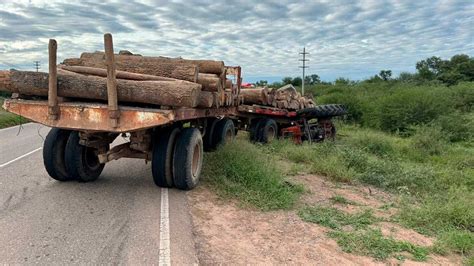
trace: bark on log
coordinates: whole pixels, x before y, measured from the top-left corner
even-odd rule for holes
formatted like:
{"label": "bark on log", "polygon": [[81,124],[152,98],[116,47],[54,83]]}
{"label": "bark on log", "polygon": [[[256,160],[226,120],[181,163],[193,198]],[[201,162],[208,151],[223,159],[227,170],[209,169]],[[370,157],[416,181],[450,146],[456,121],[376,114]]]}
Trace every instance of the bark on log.
{"label": "bark on log", "polygon": [[[152,75],[140,74],[122,71],[116,71],[116,79],[139,80],[144,81],[148,80],[163,81],[177,81],[177,79],[165,77],[156,76]],[[59,68],[69,71],[81,74],[98,76],[103,77],[107,77],[107,72],[105,69],[92,67],[79,66],[75,66],[59,65]]]}
{"label": "bark on log", "polygon": [[203,60],[193,60],[179,59],[186,62],[192,62],[198,66],[200,74],[201,73],[208,73],[213,74],[220,75],[223,73],[224,69],[224,63],[223,61]]}
{"label": "bark on log", "polygon": [[[115,54],[115,59],[116,69],[122,71],[158,76],[173,78],[194,82],[196,82],[198,77],[198,68],[196,63],[180,60],[161,57],[148,57],[133,55],[121,55]],[[63,64],[70,66],[83,66],[101,68],[106,69],[105,58],[105,54],[102,52],[96,52],[94,53],[83,53],[79,59],[75,58],[64,60]]]}
{"label": "bark on log", "polygon": [[197,83],[201,84],[202,86],[202,90],[205,91],[216,92],[222,90],[222,82],[220,78],[215,74],[209,74],[199,73]]}
{"label": "bark on log", "polygon": [[205,91],[201,91],[199,94],[198,98],[198,102],[197,106],[203,108],[209,108],[213,106],[214,100],[214,96],[212,92]]}
{"label": "bark on log", "polygon": [[[172,106],[189,107],[196,107],[198,102],[198,97],[202,85],[184,81],[143,81],[117,80],[118,98],[120,102],[133,102]],[[77,74],[67,75],[58,72],[58,95],[63,97],[107,100],[107,91],[106,78],[91,76],[85,76]],[[18,71],[0,71],[0,91],[7,91],[26,95],[47,96],[48,92],[48,74],[40,72]]]}
{"label": "bark on log", "polygon": [[256,88],[254,89],[242,89],[240,93],[241,96],[243,96],[243,100],[245,104],[253,104],[266,105],[267,100],[265,94],[264,89],[262,88]]}

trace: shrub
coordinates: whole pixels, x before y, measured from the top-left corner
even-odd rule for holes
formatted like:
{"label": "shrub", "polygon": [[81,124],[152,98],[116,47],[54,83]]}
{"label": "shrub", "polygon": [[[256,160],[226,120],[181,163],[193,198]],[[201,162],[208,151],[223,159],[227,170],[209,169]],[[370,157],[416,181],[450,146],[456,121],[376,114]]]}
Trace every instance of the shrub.
{"label": "shrub", "polygon": [[440,126],[442,130],[447,136],[448,140],[452,142],[465,141],[472,139],[474,132],[474,123],[470,117],[461,113],[457,112],[453,112],[453,113],[440,116],[435,123]]}
{"label": "shrub", "polygon": [[415,132],[415,133],[411,139],[412,145],[423,154],[432,155],[436,155],[441,154],[444,149],[446,145],[446,140],[447,136],[442,130],[440,126],[434,125],[423,125],[421,126],[413,127]]}
{"label": "shrub", "polygon": [[394,92],[392,95],[385,97],[381,104],[380,119],[380,125],[381,129],[392,132],[407,133],[412,125],[418,125],[431,122],[439,116],[439,115],[451,112],[452,108],[445,96],[443,98],[443,90],[437,89],[427,90],[423,88],[415,88],[411,89],[400,89]]}

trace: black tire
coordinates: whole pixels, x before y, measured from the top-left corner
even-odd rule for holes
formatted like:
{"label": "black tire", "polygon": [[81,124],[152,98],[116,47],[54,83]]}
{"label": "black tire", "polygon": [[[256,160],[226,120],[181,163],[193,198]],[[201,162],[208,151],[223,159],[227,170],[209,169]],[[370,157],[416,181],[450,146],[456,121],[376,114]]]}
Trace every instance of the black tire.
{"label": "black tire", "polygon": [[214,140],[214,137],[213,137],[215,130],[216,126],[219,121],[217,118],[209,118],[207,122],[207,124],[205,134],[203,138],[204,150],[204,151],[209,152],[213,151],[215,150],[217,146]]}
{"label": "black tire", "polygon": [[175,127],[176,128],[167,128],[160,131],[154,137],[153,149],[152,154],[152,174],[154,182],[157,186],[162,187],[173,187],[173,164],[172,164],[176,138],[180,134],[180,129]]}
{"label": "black tire", "polygon": [[314,118],[327,118],[337,116],[341,116],[347,114],[347,111],[344,105],[336,104],[329,104],[325,105],[319,105],[312,108],[307,108],[300,110],[297,111],[297,115],[301,117]]}
{"label": "black tire", "polygon": [[227,118],[225,118],[221,120],[216,124],[215,129],[213,133],[213,141],[215,145],[215,147],[217,147],[221,145],[225,145],[227,142],[232,141],[235,137],[235,126],[232,120]]}
{"label": "black tire", "polygon": [[106,164],[100,164],[96,153],[96,149],[84,146],[79,143],[79,132],[73,131],[70,135],[66,145],[65,156],[65,160],[66,168],[70,176],[74,178],[80,182],[90,182],[96,180],[100,175],[105,165]]}
{"label": "black tire", "polygon": [[46,137],[43,147],[43,160],[45,168],[50,177],[58,181],[68,181],[73,179],[68,173],[66,169],[65,160],[65,153],[66,145],[70,135],[71,131],[57,128],[51,129]]}
{"label": "black tire", "polygon": [[259,131],[260,125],[263,121],[263,119],[258,118],[254,118],[253,120],[252,118],[249,128],[249,140],[252,142],[257,142],[260,137],[259,135]]}
{"label": "black tire", "polygon": [[203,141],[199,130],[195,128],[184,128],[176,141],[176,143],[173,160],[173,179],[175,187],[182,190],[189,190],[197,186],[201,172],[203,156]]}
{"label": "black tire", "polygon": [[267,118],[262,120],[258,128],[258,140],[256,141],[263,143],[269,143],[276,139],[278,136],[278,127],[276,122],[272,119]]}

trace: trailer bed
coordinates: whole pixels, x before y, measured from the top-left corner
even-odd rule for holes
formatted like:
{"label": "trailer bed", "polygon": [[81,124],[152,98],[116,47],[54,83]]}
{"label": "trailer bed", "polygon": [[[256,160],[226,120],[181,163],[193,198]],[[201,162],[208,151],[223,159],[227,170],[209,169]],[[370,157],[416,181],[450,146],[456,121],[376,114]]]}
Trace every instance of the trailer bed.
{"label": "trailer bed", "polygon": [[107,104],[87,102],[64,102],[58,104],[59,114],[58,119],[53,120],[48,118],[48,100],[6,99],[4,103],[3,108],[8,111],[19,115],[36,122],[52,127],[75,130],[103,132],[114,132],[118,133],[127,132],[131,132],[168,124],[178,121],[183,121],[209,117],[228,116],[236,115],[236,107],[206,108],[179,108],[168,110],[153,108],[134,107],[130,106],[120,105],[119,109],[120,115],[120,119],[117,127],[112,127],[109,122],[109,116]]}

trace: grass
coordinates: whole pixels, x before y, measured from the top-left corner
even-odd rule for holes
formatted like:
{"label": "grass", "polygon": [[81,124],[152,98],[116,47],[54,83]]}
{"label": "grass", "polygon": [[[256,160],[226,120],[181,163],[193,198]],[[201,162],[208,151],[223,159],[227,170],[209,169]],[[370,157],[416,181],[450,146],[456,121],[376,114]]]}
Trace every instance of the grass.
{"label": "grass", "polygon": [[215,152],[206,154],[204,166],[203,180],[215,188],[220,195],[230,197],[238,200],[243,204],[247,206],[252,206],[264,211],[280,209],[287,209],[293,207],[296,202],[303,191],[301,186],[292,184],[285,179],[282,171],[274,162],[274,158],[271,154],[267,154],[256,146],[244,140],[237,140],[223,147],[222,147]]}
{"label": "grass", "polygon": [[305,221],[315,223],[333,229],[341,229],[346,226],[350,226],[357,229],[361,228],[365,228],[370,225],[377,221],[370,210],[366,210],[362,212],[355,214],[349,214],[332,207],[312,206],[307,206],[298,211],[298,215]]}
{"label": "grass", "polygon": [[369,229],[365,231],[346,232],[340,231],[333,231],[329,233],[329,236],[335,239],[343,251],[360,255],[370,256],[379,260],[383,260],[391,257],[395,257],[399,259],[404,259],[403,253],[410,253],[416,261],[425,261],[429,252],[428,248],[421,247],[405,241],[398,241],[390,237],[383,236],[380,230]]}
{"label": "grass", "polygon": [[334,203],[346,205],[359,205],[356,202],[349,200],[344,197],[340,195],[336,195],[330,198],[330,200]]}
{"label": "grass", "polygon": [[1,107],[3,105],[4,99],[0,97],[0,128],[4,128],[14,126],[22,123],[26,123],[29,121],[28,120],[20,116],[10,113],[6,111],[2,108]]}
{"label": "grass", "polygon": [[[456,232],[461,235],[473,235],[474,209],[471,204],[474,200],[474,146],[471,141],[453,142],[436,136],[440,131],[439,127],[429,125],[415,127],[411,137],[405,137],[353,125],[341,124],[338,126],[340,137],[334,142],[327,142],[316,145],[304,145],[296,146],[286,141],[279,141],[265,148],[283,158],[299,165],[309,173],[324,175],[337,182],[358,182],[379,187],[401,196],[404,200],[397,204],[398,214],[393,218],[401,224],[424,234],[437,237],[443,244],[438,248],[465,256],[474,253],[472,246],[460,249],[456,241],[442,241],[444,232]],[[345,202],[340,198],[334,198],[333,202]]]}

